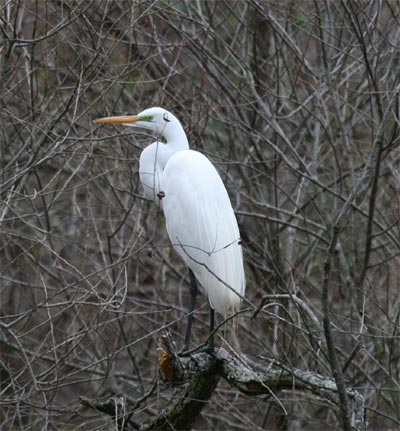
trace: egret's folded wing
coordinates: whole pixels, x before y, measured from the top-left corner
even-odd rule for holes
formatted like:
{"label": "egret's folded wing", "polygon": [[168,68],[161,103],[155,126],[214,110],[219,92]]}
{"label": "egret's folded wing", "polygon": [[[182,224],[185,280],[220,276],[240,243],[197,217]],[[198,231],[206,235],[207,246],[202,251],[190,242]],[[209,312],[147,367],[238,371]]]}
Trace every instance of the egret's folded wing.
{"label": "egret's folded wing", "polygon": [[245,280],[243,266],[243,260],[238,225],[227,192],[217,171],[207,158],[197,152],[188,150],[177,153],[169,160],[164,170],[162,181],[162,187],[165,192],[163,203],[167,229],[172,243],[185,262],[192,270],[202,286],[207,292],[211,305],[224,316],[238,309],[245,290]]}

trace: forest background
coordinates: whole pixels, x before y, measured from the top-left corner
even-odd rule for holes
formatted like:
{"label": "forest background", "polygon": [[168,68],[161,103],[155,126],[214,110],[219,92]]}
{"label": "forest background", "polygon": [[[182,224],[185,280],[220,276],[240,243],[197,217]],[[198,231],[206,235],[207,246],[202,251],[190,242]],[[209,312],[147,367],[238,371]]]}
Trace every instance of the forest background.
{"label": "forest background", "polygon": [[[0,164],[0,285],[1,289],[0,340],[0,428],[12,430],[96,430],[114,427],[113,418],[80,405],[78,396],[101,399],[123,393],[128,407],[147,393],[134,415],[137,422],[158,413],[174,396],[175,389],[161,380],[158,372],[159,340],[167,328],[178,346],[182,345],[188,299],[188,271],[170,246],[160,210],[144,199],[138,176],[138,156],[152,136],[117,127],[98,127],[93,119],[110,115],[135,114],[150,106],[162,106],[176,114],[185,128],[191,147],[208,156],[217,167],[230,194],[242,235],[249,304],[244,304],[237,339],[231,339],[221,330],[216,342],[242,359],[250,369],[259,371],[274,363],[338,379],[364,396],[366,421],[370,429],[399,429],[400,423],[399,271],[400,267],[400,154],[399,150],[400,4],[396,1],[185,1],[62,1],[2,1],[0,7]],[[303,430],[340,429],[343,405],[293,388],[253,397],[221,381],[193,427],[199,430]],[[207,336],[208,309],[205,296],[199,297],[192,343],[199,346]]]}

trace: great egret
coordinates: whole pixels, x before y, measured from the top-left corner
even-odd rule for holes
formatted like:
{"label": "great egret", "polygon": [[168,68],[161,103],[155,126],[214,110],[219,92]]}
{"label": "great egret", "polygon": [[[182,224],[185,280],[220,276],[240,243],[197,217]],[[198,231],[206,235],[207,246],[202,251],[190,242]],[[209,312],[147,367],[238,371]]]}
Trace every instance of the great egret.
{"label": "great egret", "polygon": [[[188,349],[194,307],[197,291],[196,278],[207,294],[211,308],[210,330],[213,331],[214,317],[214,308],[225,318],[230,314],[238,311],[245,291],[245,280],[242,251],[237,221],[226,189],[218,173],[212,163],[201,153],[189,149],[188,141],[182,125],[174,115],[162,108],[154,107],[145,110],[135,116],[120,116],[97,119],[96,123],[118,123],[128,126],[138,127],[150,130],[157,134],[157,140],[141,152],[139,172],[145,195],[162,208],[165,216],[168,234],[175,249],[189,268],[191,283],[191,295],[184,349]],[[160,141],[161,136],[167,143]]]}

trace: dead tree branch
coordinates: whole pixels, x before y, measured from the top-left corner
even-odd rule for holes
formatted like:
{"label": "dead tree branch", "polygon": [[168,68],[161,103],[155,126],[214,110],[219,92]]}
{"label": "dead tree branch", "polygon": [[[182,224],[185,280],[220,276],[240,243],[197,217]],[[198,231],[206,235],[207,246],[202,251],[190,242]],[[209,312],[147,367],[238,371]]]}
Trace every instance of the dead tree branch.
{"label": "dead tree branch", "polygon": [[[125,404],[119,397],[116,403],[115,397],[104,401],[91,400],[81,397],[81,404],[95,409],[112,416],[120,425],[119,430],[139,429],[144,430],[189,430],[214,392],[221,377],[244,394],[251,396],[267,395],[281,391],[288,391],[309,392],[336,406],[340,405],[337,386],[334,380],[314,372],[297,369],[291,369],[270,359],[261,358],[269,363],[262,372],[253,371],[241,358],[235,357],[222,347],[211,353],[205,351],[194,353],[188,356],[179,356],[176,352],[170,338],[164,336],[163,341],[166,348],[159,359],[161,375],[164,381],[177,384],[185,384],[180,394],[176,395],[166,407],[157,415],[146,420],[140,425],[130,421],[135,412],[125,408]],[[354,431],[365,431],[364,410],[364,397],[354,389],[347,389],[351,415],[351,426]],[[124,404],[124,409],[117,408]]]}

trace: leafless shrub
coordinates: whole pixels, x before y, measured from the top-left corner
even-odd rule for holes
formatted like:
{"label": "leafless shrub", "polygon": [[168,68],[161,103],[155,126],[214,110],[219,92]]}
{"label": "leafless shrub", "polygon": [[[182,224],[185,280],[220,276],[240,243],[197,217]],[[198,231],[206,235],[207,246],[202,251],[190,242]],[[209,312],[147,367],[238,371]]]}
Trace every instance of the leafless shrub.
{"label": "leafless shrub", "polygon": [[[138,154],[151,138],[119,128],[99,127],[92,120],[110,114],[135,113],[149,106],[165,106],[181,119],[192,147],[210,156],[223,176],[239,220],[246,258],[247,296],[258,312],[250,307],[242,314],[238,340],[219,340],[257,369],[264,356],[291,367],[335,377],[336,383],[357,389],[365,398],[367,422],[371,429],[393,429],[400,426],[399,272],[400,264],[399,61],[400,9],[396,1],[306,2],[260,1],[70,1],[5,1],[0,5],[1,53],[1,171],[0,188],[1,252],[1,429],[104,429],[114,424],[98,413],[79,410],[78,395],[101,398],[123,393],[132,407],[137,399],[144,397],[134,416],[137,422],[159,411],[175,392],[158,380],[157,362],[159,338],[167,328],[178,344],[182,343],[187,299],[187,271],[169,246],[162,215],[143,198],[138,178]],[[197,429],[346,429],[346,398],[334,409],[323,401],[288,391],[269,397],[248,397],[221,383],[196,424]],[[200,344],[207,336],[207,309],[204,298],[196,313],[194,343]]]}

